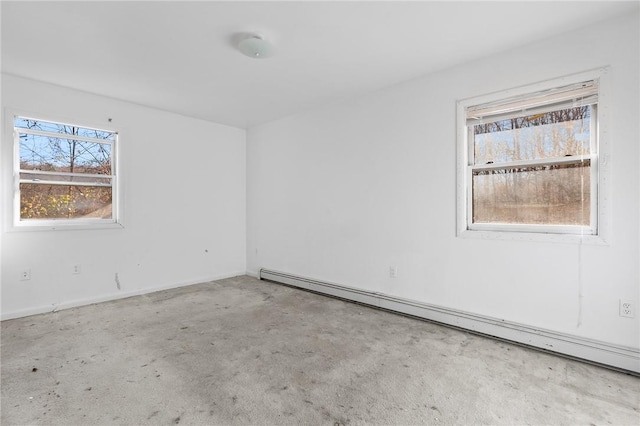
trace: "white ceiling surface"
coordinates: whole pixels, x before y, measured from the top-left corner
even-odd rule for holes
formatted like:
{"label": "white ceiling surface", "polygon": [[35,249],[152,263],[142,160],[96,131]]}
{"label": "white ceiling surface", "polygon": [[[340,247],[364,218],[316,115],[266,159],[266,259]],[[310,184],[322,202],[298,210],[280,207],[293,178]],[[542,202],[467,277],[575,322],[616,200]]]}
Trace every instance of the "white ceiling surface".
{"label": "white ceiling surface", "polygon": [[[555,35],[611,17],[638,10],[638,2],[482,2],[195,2],[3,2],[1,6],[2,24],[2,72],[52,83],[237,127],[246,128],[320,105],[353,97],[444,68]],[[245,31],[258,31],[275,45],[276,55],[269,59],[251,59],[239,53],[232,44],[233,35]]]}

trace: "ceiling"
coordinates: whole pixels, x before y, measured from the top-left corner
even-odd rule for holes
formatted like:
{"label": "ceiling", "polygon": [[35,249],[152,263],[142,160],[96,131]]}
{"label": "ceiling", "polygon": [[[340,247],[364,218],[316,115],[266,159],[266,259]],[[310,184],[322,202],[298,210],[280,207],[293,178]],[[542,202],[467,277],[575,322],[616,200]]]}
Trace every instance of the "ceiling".
{"label": "ceiling", "polygon": [[[327,103],[337,102],[435,71],[585,26],[614,16],[637,11],[638,1],[500,2],[366,1],[286,2],[145,1],[131,2],[21,2],[1,1],[2,72],[47,82],[237,127],[246,128]],[[242,55],[234,46],[235,37],[241,32],[259,32],[275,45],[276,54],[270,59],[253,59]]]}

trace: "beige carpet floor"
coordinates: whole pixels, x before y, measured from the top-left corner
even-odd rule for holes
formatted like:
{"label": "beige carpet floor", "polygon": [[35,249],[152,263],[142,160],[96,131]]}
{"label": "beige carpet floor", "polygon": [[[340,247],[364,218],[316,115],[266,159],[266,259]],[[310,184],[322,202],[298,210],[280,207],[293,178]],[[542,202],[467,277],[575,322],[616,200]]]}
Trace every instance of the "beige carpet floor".
{"label": "beige carpet floor", "polygon": [[640,425],[640,378],[438,325],[247,277],[239,277],[157,293],[3,322],[1,333],[1,425],[140,425],[144,424],[235,425],[419,425],[539,424],[558,425]]}

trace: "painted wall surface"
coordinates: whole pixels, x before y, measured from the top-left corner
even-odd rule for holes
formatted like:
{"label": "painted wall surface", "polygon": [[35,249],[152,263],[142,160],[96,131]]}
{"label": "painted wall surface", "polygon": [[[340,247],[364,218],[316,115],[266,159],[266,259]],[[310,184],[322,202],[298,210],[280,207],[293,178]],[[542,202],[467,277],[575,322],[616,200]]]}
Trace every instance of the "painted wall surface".
{"label": "painted wall surface", "polygon": [[[119,132],[119,157],[118,170],[123,192],[123,229],[32,231],[8,231],[6,222],[10,222],[12,174],[12,139],[3,137],[1,150],[3,215],[2,248],[2,319],[187,284],[244,274],[246,270],[246,132],[242,130],[11,76],[3,75],[2,106],[38,115],[50,115],[76,123],[107,124],[108,117],[114,120],[108,125]],[[31,281],[19,281],[19,274],[22,269],[31,269]],[[81,274],[73,275],[71,269],[74,264],[81,264]],[[118,273],[120,290],[114,281]]]}
{"label": "painted wall surface", "polygon": [[[637,164],[639,156],[639,20],[637,15],[621,18],[433,74],[357,99],[250,128],[247,135],[248,242],[247,246],[248,272],[256,275],[261,267],[428,303],[610,343],[638,348],[640,336],[638,316],[634,319],[619,317],[619,298],[633,301],[638,307],[639,285],[639,176]],[[610,66],[612,91],[610,179],[611,185],[611,235],[609,245],[583,245],[563,243],[468,239],[456,237],[456,101],[606,66]],[[389,266],[398,266],[398,278],[390,278]]]}

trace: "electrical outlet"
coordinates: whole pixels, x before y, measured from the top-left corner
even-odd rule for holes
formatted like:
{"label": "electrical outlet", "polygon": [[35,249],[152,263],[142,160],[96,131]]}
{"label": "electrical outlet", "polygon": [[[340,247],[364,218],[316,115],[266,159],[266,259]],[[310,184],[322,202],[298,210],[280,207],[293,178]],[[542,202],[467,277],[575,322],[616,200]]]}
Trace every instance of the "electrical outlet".
{"label": "electrical outlet", "polygon": [[31,279],[31,273],[30,269],[26,269],[20,272],[20,280],[23,281],[27,281]]}
{"label": "electrical outlet", "polygon": [[81,265],[77,264],[72,266],[72,274],[80,274],[81,272]]}
{"label": "electrical outlet", "polygon": [[623,317],[635,318],[635,311],[633,303],[629,301],[620,300],[619,311],[619,315]]}
{"label": "electrical outlet", "polygon": [[390,266],[389,270],[389,274],[390,278],[397,278],[398,269],[397,266]]}

